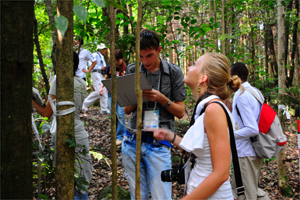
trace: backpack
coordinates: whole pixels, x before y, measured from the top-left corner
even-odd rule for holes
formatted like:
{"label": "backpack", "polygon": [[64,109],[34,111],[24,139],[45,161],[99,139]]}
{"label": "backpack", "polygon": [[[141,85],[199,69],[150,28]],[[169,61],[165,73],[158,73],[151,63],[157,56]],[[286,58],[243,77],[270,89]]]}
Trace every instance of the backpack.
{"label": "backpack", "polygon": [[[256,154],[260,158],[266,158],[270,159],[271,158],[276,157],[283,148],[287,141],[286,137],[283,132],[279,119],[276,113],[268,104],[264,102],[263,94],[257,89],[260,95],[260,97],[253,91],[249,88],[245,88],[245,90],[251,93],[259,102],[262,106],[260,111],[258,127],[259,127],[259,135],[250,138]],[[236,104],[237,113],[243,122],[238,108]]]}

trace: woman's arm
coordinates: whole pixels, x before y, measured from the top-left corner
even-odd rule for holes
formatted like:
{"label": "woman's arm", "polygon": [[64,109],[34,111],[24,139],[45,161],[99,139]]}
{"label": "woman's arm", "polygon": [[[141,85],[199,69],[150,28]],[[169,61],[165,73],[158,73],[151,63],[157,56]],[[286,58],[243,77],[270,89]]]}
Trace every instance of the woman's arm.
{"label": "woman's arm", "polygon": [[[45,108],[36,103],[32,98],[32,105],[36,108],[37,112],[43,116],[43,117],[47,117],[50,118],[52,116],[53,112],[53,111],[50,104],[49,100],[48,100]],[[55,95],[51,95],[53,100],[57,98],[56,97]]]}
{"label": "woman's arm", "polygon": [[207,135],[210,147],[211,158],[212,162],[212,173],[194,190],[188,195],[182,199],[206,199],[216,192],[221,185],[229,178],[229,174],[231,161],[231,154],[227,121],[226,116],[223,110],[220,105],[214,104],[210,104],[207,108],[205,114],[204,121],[205,131]]}
{"label": "woman's arm", "polygon": [[153,130],[153,137],[154,137],[159,141],[163,140],[167,140],[167,141],[171,142],[180,149],[182,150],[182,149],[179,145],[182,139],[182,138],[171,131],[167,129],[160,128],[158,129],[151,129],[152,132]]}

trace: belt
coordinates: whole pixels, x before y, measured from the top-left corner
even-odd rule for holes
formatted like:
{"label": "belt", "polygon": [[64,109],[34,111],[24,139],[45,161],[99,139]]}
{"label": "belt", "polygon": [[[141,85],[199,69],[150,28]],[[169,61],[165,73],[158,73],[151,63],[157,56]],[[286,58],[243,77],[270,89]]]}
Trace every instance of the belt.
{"label": "belt", "polygon": [[[141,141],[145,143],[153,143],[157,141],[158,140],[154,139],[153,135],[149,135],[149,133],[145,134],[142,134],[142,138]],[[171,148],[172,148],[172,144],[171,146],[170,142],[164,140],[162,141],[158,141],[158,143],[165,145]],[[131,137],[132,137],[132,134],[130,133],[126,130],[125,133],[126,136]],[[133,139],[136,139],[136,135],[135,134]]]}
{"label": "belt", "polygon": [[[142,134],[142,138],[141,141],[144,142],[153,143],[154,141],[153,135],[149,135],[149,134],[146,135]],[[126,130],[125,133],[126,136],[130,137],[133,135]],[[136,135],[134,135],[134,139],[136,139]]]}
{"label": "belt", "polygon": [[93,69],[92,72],[97,72],[102,74],[106,72],[103,71],[98,69]]}

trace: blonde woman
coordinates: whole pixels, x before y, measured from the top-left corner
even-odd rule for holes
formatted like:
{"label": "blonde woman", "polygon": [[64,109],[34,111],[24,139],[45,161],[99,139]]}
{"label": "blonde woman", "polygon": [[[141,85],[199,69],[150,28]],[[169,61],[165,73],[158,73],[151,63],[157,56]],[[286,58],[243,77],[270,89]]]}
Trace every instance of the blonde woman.
{"label": "blonde woman", "polygon": [[[233,200],[229,177],[231,161],[231,153],[229,137],[228,125],[225,113],[221,106],[215,103],[209,104],[214,101],[221,102],[229,97],[229,93],[228,89],[237,90],[241,84],[240,79],[236,76],[230,78],[230,70],[228,60],[224,55],[216,53],[209,53],[200,57],[193,66],[189,67],[187,75],[184,81],[190,88],[196,103],[194,115],[192,118],[191,126],[183,138],[168,130],[164,129],[160,129],[154,130],[154,137],[159,140],[168,140],[178,147],[188,152],[192,152],[197,158],[194,166],[191,171],[189,179],[187,182],[187,195],[182,199],[228,199]],[[235,125],[229,110],[227,108],[227,112],[230,116],[232,125]],[[201,111],[206,105],[207,107],[204,113],[200,115]]]}

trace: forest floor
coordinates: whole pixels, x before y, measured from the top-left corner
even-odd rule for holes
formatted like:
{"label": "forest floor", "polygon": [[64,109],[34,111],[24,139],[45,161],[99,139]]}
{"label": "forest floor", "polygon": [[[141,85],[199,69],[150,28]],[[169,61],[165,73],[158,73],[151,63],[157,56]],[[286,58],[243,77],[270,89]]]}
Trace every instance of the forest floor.
{"label": "forest floor", "polygon": [[[286,122],[285,133],[288,141],[285,147],[285,161],[289,183],[294,193],[294,198],[284,198],[279,191],[278,184],[277,165],[275,159],[267,160],[263,163],[259,181],[259,187],[268,192],[270,199],[299,199],[299,185],[300,181],[299,174],[299,162],[297,142],[297,130],[292,124],[296,123],[295,118]],[[111,149],[110,132],[110,115],[99,115],[99,108],[91,107],[86,116],[82,116],[82,120],[86,122],[86,129],[90,136],[90,149],[98,149],[97,151],[109,158],[109,162],[111,166],[111,154],[110,147]],[[111,178],[112,172],[104,160],[98,161],[94,159],[93,163],[94,167],[94,176],[89,189],[89,199],[96,199],[104,188],[109,185],[111,185]],[[129,190],[129,186],[124,174],[124,168],[122,165],[122,155],[121,146],[117,146],[118,178],[118,184],[124,189]],[[172,199],[179,199],[182,197],[184,190],[184,186],[177,183],[172,183]],[[176,133],[183,135],[187,129],[189,124],[189,120],[186,116],[185,120],[176,120]],[[179,155],[179,151],[176,147],[172,147],[172,160],[176,162]]]}
{"label": "forest floor", "polygon": [[[90,107],[89,111],[85,114],[81,114],[81,120],[86,123],[85,130],[89,133],[90,149],[102,154],[108,158],[107,161],[110,166],[106,163],[104,159],[99,160],[93,157],[93,164],[94,170],[93,175],[93,179],[88,190],[88,195],[90,200],[96,200],[105,187],[110,186],[112,182],[111,157],[111,151],[110,122],[110,115],[100,115],[99,107]],[[261,170],[259,182],[259,187],[268,192],[270,199],[284,199],[288,200],[300,198],[299,185],[300,181],[299,174],[299,162],[297,142],[297,131],[293,124],[297,122],[294,118],[286,122],[285,130],[285,134],[288,140],[287,144],[285,146],[285,162],[289,183],[294,193],[294,198],[285,198],[279,191],[276,159],[266,160],[264,162]],[[122,164],[122,156],[121,145],[117,146],[118,180],[118,185],[127,190],[129,190],[129,186],[124,174],[124,168]],[[183,135],[186,131],[189,124],[188,115],[182,120],[176,120],[176,134]],[[180,199],[183,195],[184,189],[184,185],[180,185],[177,183],[172,183],[172,199]],[[172,162],[178,162],[179,155],[179,151],[176,147],[172,147]],[[50,197],[55,194],[55,188],[48,188],[45,193]],[[34,196],[37,196],[37,191],[34,187]],[[189,117],[192,115],[189,112]]]}

